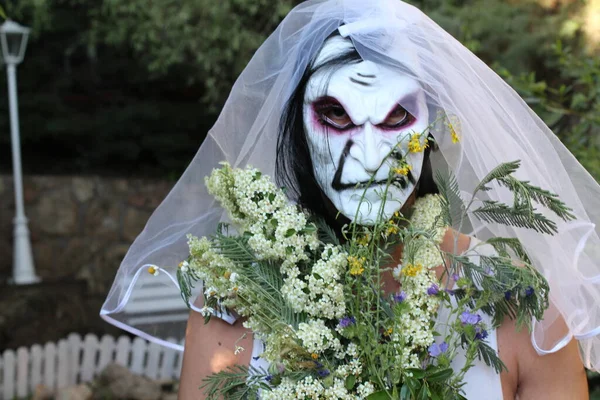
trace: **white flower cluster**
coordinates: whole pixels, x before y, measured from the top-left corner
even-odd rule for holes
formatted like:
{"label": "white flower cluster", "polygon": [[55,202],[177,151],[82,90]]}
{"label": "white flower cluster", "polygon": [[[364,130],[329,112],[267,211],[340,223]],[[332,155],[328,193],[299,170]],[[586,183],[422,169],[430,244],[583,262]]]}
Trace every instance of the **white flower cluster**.
{"label": "white flower cluster", "polygon": [[[433,240],[426,238],[417,238],[412,240],[418,241],[417,251],[413,258],[411,273],[400,274],[401,267],[394,271],[394,276],[402,280],[402,288],[406,295],[405,301],[407,305],[399,320],[399,325],[392,335],[392,340],[396,345],[399,355],[399,361],[403,368],[419,368],[420,361],[417,353],[428,347],[434,342],[433,327],[432,323],[438,308],[440,301],[438,297],[428,293],[429,289],[438,282],[432,269],[442,264],[443,260],[438,247],[446,232],[446,228],[439,225],[439,217],[442,212],[442,208],[439,197],[435,195],[429,195],[418,199],[415,203],[414,210],[411,220],[412,226],[418,229],[427,230],[435,228],[435,234]],[[408,265],[408,259],[403,258],[404,267]]]}
{"label": "white flower cluster", "polygon": [[313,319],[306,323],[300,323],[298,327],[297,336],[302,342],[305,349],[309,352],[317,354],[322,353],[328,349],[332,349],[337,352],[343,352],[341,344],[338,338],[334,337],[333,331],[326,326],[323,320],[319,319]]}
{"label": "white flower cluster", "polygon": [[308,259],[306,249],[315,250],[320,246],[315,229],[309,229],[305,215],[293,205],[289,203],[283,191],[277,188],[268,176],[262,175],[259,170],[254,168],[238,169],[233,169],[227,163],[221,169],[217,169],[205,180],[209,191],[229,213],[232,220],[253,236],[247,241],[258,259],[283,260],[282,268],[284,272],[300,261]]}
{"label": "white flower cluster", "polygon": [[439,303],[439,299],[435,296],[428,295],[427,291],[436,280],[433,271],[424,269],[413,277],[404,277],[403,282],[403,289],[407,295],[405,300],[407,307],[400,316],[398,329],[394,329],[396,333],[392,334],[392,341],[396,343],[401,355],[400,361],[403,368],[419,368],[421,363],[417,354],[419,350],[426,348],[432,344],[434,340],[432,325],[432,320],[437,310]]}
{"label": "white flower cluster", "polygon": [[438,195],[427,195],[416,200],[414,206],[414,211],[411,217],[411,225],[419,229],[429,230],[435,227],[435,233],[432,239],[433,243],[427,239],[421,239],[424,243],[420,244],[416,256],[420,263],[427,268],[433,268],[443,264],[443,259],[438,249],[435,244],[441,243],[447,231],[447,227],[441,225],[440,217],[442,213],[442,206],[441,201]]}
{"label": "white flower cluster", "polygon": [[317,317],[323,317],[327,319],[341,318],[345,314],[346,308],[344,294],[344,287],[341,281],[347,266],[347,253],[332,245],[327,245],[322,253],[321,258],[313,265],[311,273],[308,279],[309,298],[310,304],[304,309],[308,314]]}
{"label": "white flower cluster", "polygon": [[311,273],[307,275],[307,279],[300,276],[300,271],[297,266],[290,266],[284,271],[287,273],[281,291],[283,295],[296,312],[305,312],[314,317],[321,317],[329,319],[340,318],[344,315],[346,308],[342,281],[343,275],[347,267],[347,254],[338,247],[331,245],[326,245],[319,259],[313,264]]}
{"label": "white flower cluster", "polygon": [[263,391],[260,397],[264,400],[299,399],[330,400],[363,400],[375,391],[374,386],[369,382],[359,384],[356,389],[356,394],[352,394],[346,389],[344,380],[335,378],[330,386],[324,387],[321,381],[317,380],[309,376],[299,382],[295,382],[285,377],[279,386],[270,391]]}
{"label": "white flower cluster", "polygon": [[231,273],[234,266],[232,261],[218,253],[212,246],[210,241],[206,237],[198,238],[191,235],[187,235],[191,258],[189,262],[185,261],[181,263],[180,267],[184,272],[190,270],[200,279],[203,281],[205,288],[205,296],[210,297],[224,298],[230,296],[232,291],[238,289],[236,281],[237,275]]}

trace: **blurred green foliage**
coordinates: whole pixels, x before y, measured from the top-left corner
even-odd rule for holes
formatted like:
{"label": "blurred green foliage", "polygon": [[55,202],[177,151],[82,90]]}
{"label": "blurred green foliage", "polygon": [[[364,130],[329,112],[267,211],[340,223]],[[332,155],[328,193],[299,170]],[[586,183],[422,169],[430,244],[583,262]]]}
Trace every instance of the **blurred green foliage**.
{"label": "blurred green foliage", "polygon": [[582,30],[582,15],[585,11],[586,1],[573,1],[550,9],[542,7],[534,0],[513,1],[499,0],[414,0],[413,3],[425,11],[437,22],[497,71],[523,98],[558,136],[595,178],[600,180],[600,54],[588,52]]}
{"label": "blurred green foliage", "polygon": [[222,104],[233,83],[233,79],[239,75],[255,51],[294,5],[292,0],[233,0],[225,1],[203,0],[166,0],[159,2],[152,0],[119,1],[108,0],[91,13],[94,23],[91,35],[98,41],[110,45],[130,47],[153,76],[161,76],[177,74],[189,84],[200,82],[207,88],[203,100],[214,112]]}
{"label": "blurred green foliage", "polygon": [[[25,168],[32,172],[73,172],[155,174],[176,176],[184,169],[212,124],[234,81],[260,44],[298,0],[165,0],[161,2],[150,0],[0,0],[9,16],[33,27],[33,35],[25,62],[19,69],[20,104]],[[542,7],[534,0],[411,0],[421,9],[502,75],[559,136],[596,178],[600,177],[599,108],[600,86],[600,56],[586,53],[581,18],[586,2],[582,0],[565,1],[551,8]],[[0,168],[9,168],[6,146],[0,146]],[[8,131],[7,113],[0,113],[0,131]],[[9,143],[6,135],[0,135],[0,145]],[[6,109],[6,100],[0,96],[0,108]],[[0,80],[0,90],[6,90],[4,80]]]}

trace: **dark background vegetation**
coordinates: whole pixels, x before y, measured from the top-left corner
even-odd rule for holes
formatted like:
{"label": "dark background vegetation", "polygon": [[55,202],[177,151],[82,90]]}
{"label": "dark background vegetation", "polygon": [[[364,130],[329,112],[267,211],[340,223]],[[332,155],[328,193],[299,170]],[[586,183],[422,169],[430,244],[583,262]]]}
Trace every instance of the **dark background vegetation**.
{"label": "dark background vegetation", "polygon": [[[33,29],[25,60],[18,70],[19,99],[24,172],[30,174],[91,174],[128,177],[133,176],[176,179],[190,161],[216,118],[233,82],[258,46],[298,0],[45,0],[0,0],[0,4],[9,16]],[[484,60],[508,81],[547,123],[597,180],[600,176],[600,0],[411,0]],[[11,173],[11,161],[6,79],[0,78],[0,172]],[[599,384],[592,378],[592,391]]]}
{"label": "dark background vegetation", "polygon": [[[0,0],[8,15],[34,29],[24,63],[18,68],[23,156],[25,173],[129,175],[175,178],[184,170],[216,118],[233,82],[257,47],[298,0],[164,0],[159,2],[151,0]],[[513,85],[571,149],[595,177],[600,176],[598,135],[600,115],[599,59],[590,14],[599,10],[598,1],[554,0],[412,0],[435,20],[493,67]],[[8,134],[0,135],[0,170],[9,172],[11,160]],[[0,132],[9,132],[8,114],[0,111]],[[0,110],[7,110],[7,96],[0,96]],[[0,79],[0,93],[6,93],[6,79]]]}

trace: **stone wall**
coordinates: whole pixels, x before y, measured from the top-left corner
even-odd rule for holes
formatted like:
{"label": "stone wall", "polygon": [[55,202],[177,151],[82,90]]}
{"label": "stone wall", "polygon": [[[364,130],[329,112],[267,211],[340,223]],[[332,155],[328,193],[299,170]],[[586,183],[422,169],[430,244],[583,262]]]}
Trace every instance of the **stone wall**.
{"label": "stone wall", "polygon": [[119,265],[129,246],[145,225],[146,221],[171,188],[171,182],[132,179],[115,179],[95,177],[29,176],[24,179],[25,212],[28,219],[36,272],[43,281],[33,285],[16,286],[7,283],[12,274],[14,195],[12,176],[0,175],[0,350],[60,340],[72,332],[84,335],[88,333],[118,335],[124,333],[99,318],[99,312]]}
{"label": "stone wall", "polygon": [[[142,229],[152,212],[165,197],[172,186],[171,182],[114,178],[54,176],[26,176],[24,180],[24,191],[25,211],[28,218],[36,272],[45,282],[81,280],[86,282],[89,294],[102,294],[107,292],[117,269],[129,246]],[[14,208],[14,189],[12,176],[0,175],[0,281],[6,281],[12,274],[12,244]]]}

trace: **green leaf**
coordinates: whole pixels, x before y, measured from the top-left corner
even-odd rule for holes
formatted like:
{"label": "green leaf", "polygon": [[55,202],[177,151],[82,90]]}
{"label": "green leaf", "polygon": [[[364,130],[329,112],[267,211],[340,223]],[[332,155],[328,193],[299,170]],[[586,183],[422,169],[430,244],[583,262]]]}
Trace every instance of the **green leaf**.
{"label": "green leaf", "polygon": [[432,382],[441,382],[446,380],[452,376],[453,372],[452,368],[446,368],[446,369],[435,371],[437,372],[432,373],[426,377],[427,381]]}
{"label": "green leaf", "polygon": [[356,376],[354,375],[350,375],[346,378],[345,385],[346,389],[349,391],[351,391],[353,389],[356,382]]}
{"label": "green leaf", "polygon": [[420,400],[428,400],[429,398],[429,392],[428,388],[426,384],[423,384],[417,396],[417,399]]}
{"label": "green leaf", "polygon": [[403,400],[410,400],[410,390],[408,386],[407,385],[403,385],[400,392],[400,399]]}
{"label": "green leaf", "polygon": [[287,238],[293,236],[296,232],[296,230],[294,229],[288,229],[285,234],[286,239]]}
{"label": "green leaf", "polygon": [[412,374],[412,377],[415,379],[422,379],[426,376],[426,372],[424,370],[416,368],[409,368],[411,369],[407,369],[407,372]]}
{"label": "green leaf", "polygon": [[390,400],[390,398],[388,394],[384,391],[380,391],[378,392],[372,393],[371,395],[367,396],[366,400]]}
{"label": "green leaf", "polygon": [[430,392],[430,399],[433,400],[442,400],[442,397],[438,394],[435,392]]}
{"label": "green leaf", "polygon": [[4,10],[0,4],[0,17],[1,17],[6,20],[7,18],[7,16]]}

